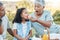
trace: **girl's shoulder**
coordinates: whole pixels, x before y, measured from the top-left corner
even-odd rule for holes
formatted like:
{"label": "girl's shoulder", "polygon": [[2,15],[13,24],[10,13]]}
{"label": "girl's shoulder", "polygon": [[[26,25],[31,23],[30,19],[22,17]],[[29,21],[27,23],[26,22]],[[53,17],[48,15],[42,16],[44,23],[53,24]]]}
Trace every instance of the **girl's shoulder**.
{"label": "girl's shoulder", "polygon": [[20,23],[14,23],[13,25],[13,29],[16,29],[20,27],[21,26]]}
{"label": "girl's shoulder", "polygon": [[29,21],[26,22],[31,23],[30,19]]}
{"label": "girl's shoulder", "polygon": [[20,25],[20,23],[15,23],[12,25]]}
{"label": "girl's shoulder", "polygon": [[29,21],[26,23],[30,26],[31,25],[31,21]]}

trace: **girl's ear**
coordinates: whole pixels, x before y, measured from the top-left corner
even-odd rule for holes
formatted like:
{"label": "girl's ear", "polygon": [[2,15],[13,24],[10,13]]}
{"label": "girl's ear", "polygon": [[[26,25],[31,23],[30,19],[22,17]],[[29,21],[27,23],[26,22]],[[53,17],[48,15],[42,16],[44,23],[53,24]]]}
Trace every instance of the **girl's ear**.
{"label": "girl's ear", "polygon": [[22,16],[22,14],[19,15]]}
{"label": "girl's ear", "polygon": [[45,8],[45,6],[42,7]]}

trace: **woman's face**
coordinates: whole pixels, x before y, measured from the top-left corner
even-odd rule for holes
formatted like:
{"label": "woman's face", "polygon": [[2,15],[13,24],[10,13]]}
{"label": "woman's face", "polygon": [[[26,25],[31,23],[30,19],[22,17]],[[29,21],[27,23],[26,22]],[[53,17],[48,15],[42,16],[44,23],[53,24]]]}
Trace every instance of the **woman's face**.
{"label": "woman's face", "polygon": [[36,3],[34,8],[36,13],[38,14],[40,14],[38,13],[43,11],[43,6],[41,6],[41,5]]}
{"label": "woman's face", "polygon": [[22,15],[21,15],[23,19],[28,19],[28,14],[26,9],[25,8],[22,12]]}
{"label": "woman's face", "polygon": [[2,6],[0,6],[0,15],[1,17],[5,15],[4,7]]}

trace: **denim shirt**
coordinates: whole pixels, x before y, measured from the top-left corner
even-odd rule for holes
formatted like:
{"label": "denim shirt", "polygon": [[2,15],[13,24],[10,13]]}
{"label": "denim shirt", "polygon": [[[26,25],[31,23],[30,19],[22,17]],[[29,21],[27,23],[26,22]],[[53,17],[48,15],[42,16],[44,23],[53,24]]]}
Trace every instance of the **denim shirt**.
{"label": "denim shirt", "polygon": [[[17,31],[17,33],[20,37],[25,38],[27,36],[28,36],[29,33],[31,29],[31,22],[29,20],[27,23],[27,27],[26,30],[27,28],[26,33],[24,37],[22,30],[23,28],[22,24],[18,23],[14,23],[13,26],[13,30],[16,29]],[[14,37],[14,40],[16,40],[18,39]]]}
{"label": "denim shirt", "polygon": [[[50,12],[46,10],[44,10],[42,15],[40,15],[42,16],[38,18],[38,20],[47,21],[51,21],[51,25],[53,21],[53,19]],[[43,35],[44,33],[44,31],[45,27],[39,23],[35,22],[32,22],[32,26],[36,31],[38,35]],[[30,15],[34,18],[36,18],[35,13],[33,13]]]}
{"label": "denim shirt", "polygon": [[2,36],[5,40],[6,36],[7,29],[11,28],[10,27],[8,17],[6,15],[2,17],[2,23],[4,31],[2,35]]}

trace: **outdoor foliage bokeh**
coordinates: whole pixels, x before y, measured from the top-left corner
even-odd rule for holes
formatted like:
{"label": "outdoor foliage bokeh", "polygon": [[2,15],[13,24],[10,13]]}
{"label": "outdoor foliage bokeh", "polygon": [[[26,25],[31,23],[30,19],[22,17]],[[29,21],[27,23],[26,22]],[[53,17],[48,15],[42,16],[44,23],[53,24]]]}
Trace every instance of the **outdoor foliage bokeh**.
{"label": "outdoor foliage bokeh", "polygon": [[[32,2],[28,2],[23,0],[24,1],[18,2],[15,3],[18,5],[15,5],[16,9],[15,11],[19,8],[24,7],[28,9],[28,13],[31,14],[34,10],[34,6]],[[6,15],[7,15],[9,20],[10,25],[11,29],[13,25],[12,26],[12,22],[16,13],[17,12],[13,13],[14,10],[12,11],[7,10]],[[60,24],[60,10],[56,10],[56,12],[52,15],[54,19],[54,22],[58,24]],[[13,40],[13,37],[7,33],[7,39],[9,40]],[[35,32],[35,31],[33,28],[33,36]]]}

